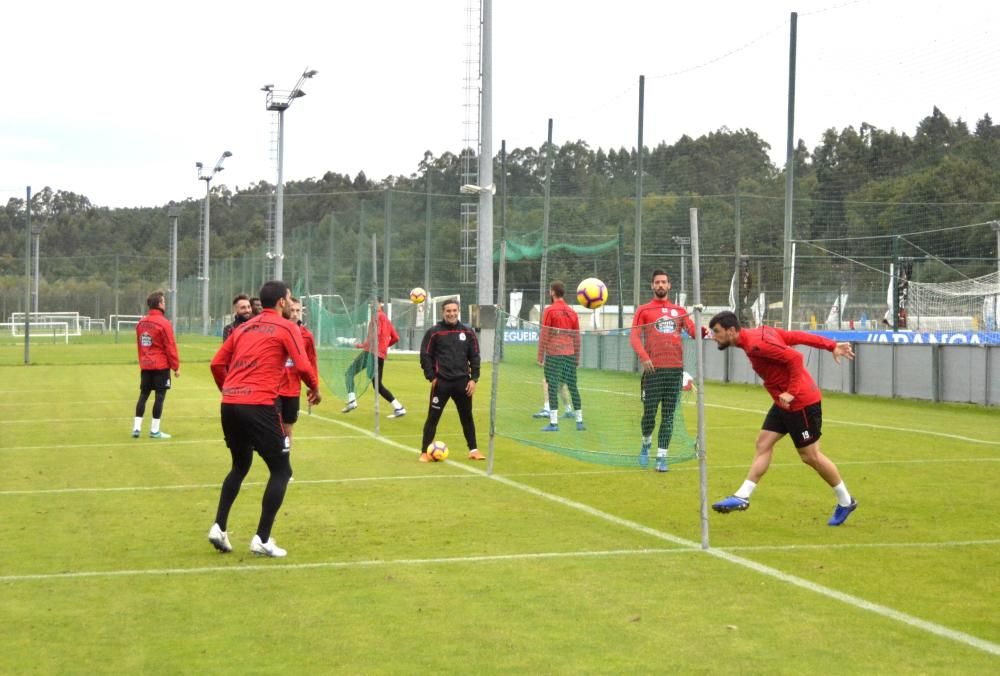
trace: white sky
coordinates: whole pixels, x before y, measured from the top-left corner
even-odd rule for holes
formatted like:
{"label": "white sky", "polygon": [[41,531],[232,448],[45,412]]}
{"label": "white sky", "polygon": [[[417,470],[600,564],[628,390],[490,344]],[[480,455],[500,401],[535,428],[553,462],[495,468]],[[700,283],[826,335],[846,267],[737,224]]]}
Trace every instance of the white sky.
{"label": "white sky", "polygon": [[[306,66],[320,71],[285,115],[285,180],[320,177],[327,171],[378,178],[414,173],[426,150],[460,152],[465,135],[467,0],[381,0],[342,2],[232,0],[152,2],[36,0],[3,3],[0,53],[5,89],[0,107],[0,204],[45,186],[80,193],[101,206],[152,206],[205,194],[194,165],[199,160],[211,167],[224,149],[234,153],[214,182],[234,188],[277,177],[269,145],[274,114],[265,109],[264,83],[290,90]],[[493,0],[493,150],[541,145],[551,116],[556,144],[583,138],[592,148],[635,147],[639,75],[646,75],[644,144],[673,143],[683,134],[696,137],[724,126],[753,129],[772,146],[772,158],[781,163],[785,152],[789,13],[799,12],[795,136],[815,148],[826,128],[868,123],[909,133],[935,106],[972,125],[986,112],[1000,122],[1000,3],[993,0],[721,0],[685,3],[649,0],[584,3],[568,0]]]}

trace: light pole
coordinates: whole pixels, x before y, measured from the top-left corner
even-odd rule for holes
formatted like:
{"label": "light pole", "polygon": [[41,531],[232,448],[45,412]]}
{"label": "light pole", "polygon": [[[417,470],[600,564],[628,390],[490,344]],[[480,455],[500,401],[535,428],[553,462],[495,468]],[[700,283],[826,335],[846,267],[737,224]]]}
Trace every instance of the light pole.
{"label": "light pole", "polygon": [[177,268],[178,246],[178,218],[182,212],[181,207],[172,204],[168,207],[167,214],[171,222],[170,258],[169,307],[170,319],[176,330],[177,322]]}
{"label": "light pole", "polygon": [[198,170],[198,180],[205,180],[206,190],[202,235],[201,279],[202,283],[202,308],[203,334],[208,336],[210,323],[209,308],[209,260],[210,249],[209,245],[210,223],[210,184],[215,174],[223,170],[223,163],[226,158],[232,156],[229,150],[223,152],[211,172],[204,172],[204,165],[200,162],[195,163]]}
{"label": "light pole", "polygon": [[266,85],[260,89],[266,93],[266,108],[270,111],[276,111],[279,117],[278,136],[277,178],[275,200],[274,251],[266,253],[274,262],[274,279],[281,280],[283,273],[283,158],[284,113],[296,98],[305,96],[302,86],[305,80],[314,77],[319,71],[307,69],[300,76],[296,84],[290,91],[280,90],[275,90],[272,84]]}
{"label": "light pole", "polygon": [[38,314],[39,296],[39,285],[40,267],[39,263],[40,253],[40,235],[47,225],[47,223],[42,221],[38,221],[31,226],[31,233],[33,237],[34,257],[33,299],[32,306],[32,312],[36,315]]}

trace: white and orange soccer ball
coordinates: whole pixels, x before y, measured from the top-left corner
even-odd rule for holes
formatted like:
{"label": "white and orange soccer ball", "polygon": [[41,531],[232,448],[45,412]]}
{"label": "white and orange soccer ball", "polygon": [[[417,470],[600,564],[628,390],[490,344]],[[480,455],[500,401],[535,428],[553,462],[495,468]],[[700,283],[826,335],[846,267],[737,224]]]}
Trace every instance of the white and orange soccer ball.
{"label": "white and orange soccer ball", "polygon": [[432,461],[438,462],[446,460],[449,454],[447,445],[442,441],[435,440],[427,446],[426,453]]}
{"label": "white and orange soccer ball", "polygon": [[580,282],[577,288],[577,302],[582,306],[592,310],[600,307],[605,304],[608,298],[608,290],[606,285],[600,280],[596,278],[587,278]]}
{"label": "white and orange soccer ball", "polygon": [[423,288],[419,287],[414,287],[410,292],[409,297],[411,301],[415,304],[420,304],[426,301],[427,296],[427,292]]}

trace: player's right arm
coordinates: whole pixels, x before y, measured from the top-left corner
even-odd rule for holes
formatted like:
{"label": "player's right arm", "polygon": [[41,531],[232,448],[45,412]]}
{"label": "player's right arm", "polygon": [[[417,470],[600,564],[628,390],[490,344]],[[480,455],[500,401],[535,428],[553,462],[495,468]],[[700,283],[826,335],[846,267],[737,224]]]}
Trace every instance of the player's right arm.
{"label": "player's right arm", "polygon": [[645,315],[641,306],[638,311],[634,314],[631,333],[630,334],[630,343],[637,356],[644,371],[649,371],[653,369],[652,360],[645,348],[642,340],[645,327],[643,323]]}
{"label": "player's right arm", "polygon": [[435,378],[434,359],[430,351],[435,329],[433,327],[426,332],[421,342],[420,355],[420,364],[426,380],[433,382]]}
{"label": "player's right arm", "polygon": [[320,403],[321,397],[319,390],[318,375],[311,362],[305,348],[301,331],[292,322],[288,322],[290,329],[282,333],[282,340],[286,351],[292,360],[301,380],[308,386],[307,401],[314,405]]}
{"label": "player's right arm", "polygon": [[236,334],[232,333],[230,335],[216,353],[211,362],[210,367],[213,377],[220,391],[222,390],[223,385],[228,368],[231,360],[234,342],[233,337]]}

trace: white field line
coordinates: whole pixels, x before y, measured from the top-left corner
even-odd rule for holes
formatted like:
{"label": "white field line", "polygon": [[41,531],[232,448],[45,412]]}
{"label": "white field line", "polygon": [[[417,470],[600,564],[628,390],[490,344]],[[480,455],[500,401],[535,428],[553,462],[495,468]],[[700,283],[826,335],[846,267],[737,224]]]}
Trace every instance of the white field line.
{"label": "white field line", "polygon": [[[924,631],[996,655],[1000,656],[1000,645],[896,610],[810,581],[725,551],[710,548],[701,551],[707,554],[789,584]],[[447,460],[453,465],[473,474],[485,477],[510,487],[640,533],[690,549],[702,549],[699,543],[634,522],[597,509],[591,506],[534,488],[499,475],[488,475],[482,470],[468,464]],[[416,450],[385,437],[377,437],[372,437],[386,444],[416,454]],[[320,416],[313,416],[361,433],[365,430],[341,421]]]}
{"label": "white field line", "polygon": [[[597,509],[589,505],[546,492],[499,475],[487,475],[484,471],[465,463],[448,460],[450,464],[475,476],[483,477],[542,499],[550,501],[654,538],[674,544],[693,552],[698,551],[797,587],[946,639],[995,655],[1000,656],[1000,645],[896,610],[810,581],[742,557],[722,549],[702,549],[699,543],[634,522]],[[61,577],[88,577],[121,575],[174,574],[200,572],[215,572],[221,568],[210,568],[157,571],[125,571],[87,572],[0,577],[0,583],[40,579],[49,580]],[[323,420],[352,430],[359,435],[367,436],[387,445],[415,454],[417,450],[389,438],[378,436],[364,429],[342,421],[315,415],[316,419]],[[316,567],[341,567],[358,564],[317,563],[313,564],[294,564],[285,567],[303,568]],[[507,555],[516,559],[547,555],[521,555]],[[449,561],[454,559],[427,560],[418,559],[405,561]],[[385,562],[375,561],[372,565],[384,565]],[[479,561],[492,559],[480,557]],[[652,552],[661,550],[638,550]],[[228,567],[221,570],[236,570]],[[246,567],[247,571],[257,567]]]}
{"label": "white field line", "polygon": [[9,583],[29,581],[88,578],[171,575],[240,572],[257,572],[276,569],[285,570],[335,569],[396,565],[437,565],[451,563],[478,563],[532,560],[660,554],[694,554],[694,550],[675,548],[644,548],[627,550],[524,553],[519,554],[409,559],[379,559],[356,561],[334,561],[292,564],[275,562],[270,565],[242,565],[163,569],[141,569],[102,571],[84,571],[64,573],[12,575],[0,576],[0,583]]}

